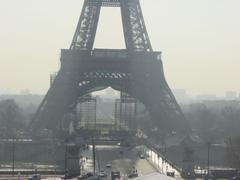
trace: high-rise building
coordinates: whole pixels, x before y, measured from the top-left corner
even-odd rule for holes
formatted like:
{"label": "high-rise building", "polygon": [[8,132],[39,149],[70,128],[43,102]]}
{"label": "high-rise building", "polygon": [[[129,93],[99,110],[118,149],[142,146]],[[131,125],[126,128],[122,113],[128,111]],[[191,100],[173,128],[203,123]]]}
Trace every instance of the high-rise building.
{"label": "high-rise building", "polygon": [[237,99],[240,100],[240,93],[239,91]]}
{"label": "high-rise building", "polygon": [[233,100],[237,99],[237,92],[235,91],[227,91],[225,94],[226,101],[227,100]]}
{"label": "high-rise building", "polygon": [[204,100],[208,100],[213,101],[217,100],[217,96],[214,94],[204,94],[196,96],[197,101],[198,100],[202,100],[200,101]]}

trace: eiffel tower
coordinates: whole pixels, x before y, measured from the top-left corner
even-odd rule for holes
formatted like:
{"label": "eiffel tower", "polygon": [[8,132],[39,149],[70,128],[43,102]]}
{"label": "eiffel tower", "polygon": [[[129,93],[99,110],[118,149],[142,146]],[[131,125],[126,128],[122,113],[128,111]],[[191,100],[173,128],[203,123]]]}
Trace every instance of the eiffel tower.
{"label": "eiffel tower", "polygon": [[[82,11],[70,48],[61,50],[61,67],[53,83],[39,107],[31,123],[33,129],[45,128],[52,129],[60,128],[61,120],[75,109],[79,98],[94,91],[110,87],[121,92],[126,93],[135,98],[145,105],[150,114],[151,122],[154,126],[165,131],[185,131],[186,127],[186,123],[183,114],[172,93],[165,79],[161,57],[161,52],[153,51],[145,25],[139,0],[84,0]],[[126,49],[93,49],[93,46],[97,29],[101,7],[119,7],[121,10],[121,15]]]}

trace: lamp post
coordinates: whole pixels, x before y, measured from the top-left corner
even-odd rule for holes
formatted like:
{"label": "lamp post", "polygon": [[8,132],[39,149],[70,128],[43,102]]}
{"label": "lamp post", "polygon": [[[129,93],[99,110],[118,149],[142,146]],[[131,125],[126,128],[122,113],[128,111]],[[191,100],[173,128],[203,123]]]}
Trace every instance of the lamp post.
{"label": "lamp post", "polygon": [[96,173],[96,158],[95,145],[94,138],[92,135],[92,143],[93,147],[92,151],[93,155],[93,171],[95,172],[93,172],[95,177]]}
{"label": "lamp post", "polygon": [[68,179],[67,178],[66,175],[67,177],[67,165],[68,151],[68,145],[66,142],[65,149],[65,162],[64,167],[65,165],[64,169],[65,171],[64,180]]}
{"label": "lamp post", "polygon": [[12,142],[12,176],[14,176],[15,166],[15,140],[13,137]]}
{"label": "lamp post", "polygon": [[210,146],[211,146],[210,142],[208,142],[207,147],[207,176],[209,179],[210,169]]}

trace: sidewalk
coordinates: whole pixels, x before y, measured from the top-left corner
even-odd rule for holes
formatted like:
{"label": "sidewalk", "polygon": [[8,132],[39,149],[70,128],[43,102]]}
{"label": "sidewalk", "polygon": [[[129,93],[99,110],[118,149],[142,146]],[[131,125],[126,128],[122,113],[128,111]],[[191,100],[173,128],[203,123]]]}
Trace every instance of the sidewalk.
{"label": "sidewalk", "polygon": [[81,156],[83,157],[80,160],[80,166],[81,174],[87,174],[89,172],[93,172],[93,161],[91,149],[84,151]]}

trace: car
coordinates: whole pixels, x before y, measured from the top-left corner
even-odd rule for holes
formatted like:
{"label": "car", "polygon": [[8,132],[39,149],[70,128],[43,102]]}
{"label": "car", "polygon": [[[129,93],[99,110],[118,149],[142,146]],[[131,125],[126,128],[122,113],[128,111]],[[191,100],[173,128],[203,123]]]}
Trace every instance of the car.
{"label": "car", "polygon": [[91,178],[89,177],[94,177],[94,173],[93,172],[89,172],[85,174],[83,174],[77,177],[78,180],[85,180]]}
{"label": "car", "polygon": [[41,175],[39,174],[35,174],[31,176],[27,179],[30,180],[41,180]]}
{"label": "car", "polygon": [[121,178],[120,171],[112,171],[111,174],[111,180],[120,179]]}
{"label": "car", "polygon": [[140,159],[145,159],[145,157],[142,153],[140,156]]}
{"label": "car", "polygon": [[79,180],[84,180],[88,179],[88,178],[87,174],[83,174],[79,176],[76,178]]}
{"label": "car", "polygon": [[138,177],[138,173],[136,172],[132,172],[128,174],[128,178],[133,178]]}
{"label": "car", "polygon": [[106,172],[102,170],[103,171],[100,171],[98,175],[101,177],[107,177],[107,173]]}
{"label": "car", "polygon": [[85,175],[87,175],[87,177],[93,177],[94,175],[94,173],[93,172],[89,172]]}
{"label": "car", "polygon": [[240,180],[240,176],[235,176],[230,179],[232,180]]}
{"label": "car", "polygon": [[77,175],[75,174],[66,174],[62,176],[61,175],[61,179],[71,179],[77,177]]}
{"label": "car", "polygon": [[174,177],[175,177],[175,172],[169,172],[168,170],[167,175],[167,176]]}
{"label": "car", "polygon": [[104,166],[107,168],[111,168],[113,166],[109,163],[108,163]]}

